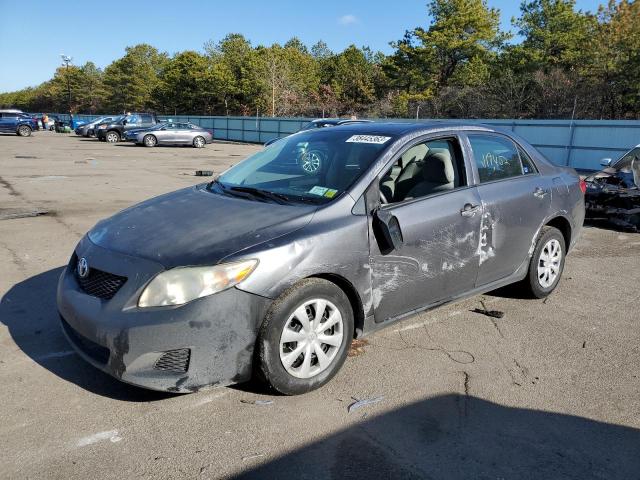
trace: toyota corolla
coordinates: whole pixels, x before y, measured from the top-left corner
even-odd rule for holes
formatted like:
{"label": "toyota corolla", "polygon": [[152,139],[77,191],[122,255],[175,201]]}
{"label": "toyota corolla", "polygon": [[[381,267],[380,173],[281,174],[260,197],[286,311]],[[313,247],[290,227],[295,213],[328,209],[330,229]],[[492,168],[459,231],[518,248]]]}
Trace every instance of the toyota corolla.
{"label": "toyota corolla", "polygon": [[566,256],[576,242],[584,217],[584,184],[572,168],[554,166],[521,138],[489,127],[435,122],[430,124],[382,123],[357,124],[298,133],[278,141],[228,170],[213,182],[190,187],[143,202],[98,223],[78,244],[59,282],[57,300],[63,329],[71,344],[85,360],[122,381],[152,389],[181,392],[245,381],[255,376],[283,394],[301,394],[327,383],[343,365],[352,339],[359,338],[425,310],[516,282],[533,297],[541,298],[551,293],[559,283]]}

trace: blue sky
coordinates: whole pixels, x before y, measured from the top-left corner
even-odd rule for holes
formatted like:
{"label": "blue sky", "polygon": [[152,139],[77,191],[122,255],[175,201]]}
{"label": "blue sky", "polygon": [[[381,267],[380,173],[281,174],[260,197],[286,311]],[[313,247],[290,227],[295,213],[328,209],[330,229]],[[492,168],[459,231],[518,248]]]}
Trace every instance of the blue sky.
{"label": "blue sky", "polygon": [[[295,35],[309,46],[322,38],[335,52],[353,43],[390,53],[389,41],[401,39],[406,29],[427,25],[426,0],[325,0],[309,2],[302,0],[237,0],[215,1],[177,0],[86,2],[32,0],[26,4],[15,0],[0,0],[0,92],[36,85],[50,78],[60,62],[60,53],[72,56],[74,65],[92,61],[102,68],[123,54],[126,46],[145,42],[170,53],[188,49],[200,50],[206,40],[218,40],[231,32],[243,33],[253,44],[283,43]],[[510,18],[518,15],[520,0],[488,0],[489,5],[501,9],[503,29],[511,29]],[[594,11],[606,0],[577,0],[578,9]]]}

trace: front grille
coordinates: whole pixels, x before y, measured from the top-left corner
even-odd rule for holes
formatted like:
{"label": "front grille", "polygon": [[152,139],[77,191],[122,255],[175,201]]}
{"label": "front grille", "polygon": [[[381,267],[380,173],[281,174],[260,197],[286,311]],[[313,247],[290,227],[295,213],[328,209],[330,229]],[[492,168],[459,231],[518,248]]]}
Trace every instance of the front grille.
{"label": "front grille", "polygon": [[179,373],[183,373],[188,370],[190,359],[190,349],[178,349],[176,350],[171,350],[164,353],[156,362],[154,366],[154,369]]}
{"label": "front grille", "polygon": [[109,349],[98,344],[88,339],[77,332],[66,322],[62,316],[60,316],[61,321],[64,331],[75,346],[82,352],[100,364],[106,365],[108,361],[110,353]]}
{"label": "front grille", "polygon": [[81,289],[89,295],[103,299],[108,300],[114,297],[115,295],[124,284],[127,278],[99,270],[91,267],[88,274],[85,278],[81,278],[77,272],[77,258],[74,264],[75,277]]}

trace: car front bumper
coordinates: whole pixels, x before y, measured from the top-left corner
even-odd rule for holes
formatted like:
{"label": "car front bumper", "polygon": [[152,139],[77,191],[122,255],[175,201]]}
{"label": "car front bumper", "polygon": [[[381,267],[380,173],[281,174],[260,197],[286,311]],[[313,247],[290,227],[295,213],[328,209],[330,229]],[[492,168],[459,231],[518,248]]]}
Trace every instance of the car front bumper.
{"label": "car front bumper", "polygon": [[95,133],[96,138],[101,139],[106,139],[106,137],[107,129],[97,129],[96,128]]}
{"label": "car front bumper", "polygon": [[[147,282],[163,269],[160,264],[107,250],[94,244],[86,237],[78,245],[74,255],[59,280],[57,295],[58,308],[64,333],[71,344],[81,357],[96,367],[122,381],[149,389],[176,392],[193,392],[205,386],[224,385],[245,381],[251,377],[253,352],[259,326],[271,300],[233,288],[177,307],[137,308],[137,300]],[[128,278],[112,299],[106,300],[87,294],[80,285],[75,274],[77,258],[86,258],[91,268]]]}

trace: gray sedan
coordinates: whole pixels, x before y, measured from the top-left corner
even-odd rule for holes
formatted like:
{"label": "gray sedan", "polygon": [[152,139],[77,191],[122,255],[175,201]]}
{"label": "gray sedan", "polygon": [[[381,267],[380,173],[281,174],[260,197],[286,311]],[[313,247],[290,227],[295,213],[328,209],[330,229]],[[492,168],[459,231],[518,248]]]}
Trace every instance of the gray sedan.
{"label": "gray sedan", "polygon": [[134,142],[147,147],[153,147],[157,145],[190,145],[196,148],[202,148],[208,143],[212,143],[213,137],[212,132],[191,123],[163,123],[146,130],[136,132]]}
{"label": "gray sedan", "polygon": [[[567,254],[576,243],[584,218],[584,184],[572,168],[554,166],[529,144],[513,134],[477,125],[438,123],[368,123],[301,132],[281,140],[226,171],[213,182],[190,187],[143,202],[98,223],[78,244],[59,282],[57,300],[63,331],[84,360],[123,381],[159,391],[192,392],[206,386],[243,382],[254,376],[284,394],[301,394],[328,383],[344,363],[352,339],[363,337],[422,311],[514,283],[528,296],[539,298],[549,295],[559,283]],[[317,169],[304,168],[308,156],[323,158]]]}

